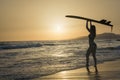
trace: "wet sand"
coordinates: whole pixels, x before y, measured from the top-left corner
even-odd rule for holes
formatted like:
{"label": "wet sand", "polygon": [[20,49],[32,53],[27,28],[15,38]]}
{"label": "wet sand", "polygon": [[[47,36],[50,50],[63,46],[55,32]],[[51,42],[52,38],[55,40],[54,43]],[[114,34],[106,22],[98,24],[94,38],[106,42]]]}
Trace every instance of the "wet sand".
{"label": "wet sand", "polygon": [[101,64],[98,64],[98,68],[99,72],[97,73],[94,72],[94,68],[92,65],[90,68],[91,72],[89,73],[87,72],[85,67],[83,68],[72,70],[66,71],[62,71],[52,75],[45,76],[38,78],[32,80],[120,80],[120,59],[118,60],[105,62]]}

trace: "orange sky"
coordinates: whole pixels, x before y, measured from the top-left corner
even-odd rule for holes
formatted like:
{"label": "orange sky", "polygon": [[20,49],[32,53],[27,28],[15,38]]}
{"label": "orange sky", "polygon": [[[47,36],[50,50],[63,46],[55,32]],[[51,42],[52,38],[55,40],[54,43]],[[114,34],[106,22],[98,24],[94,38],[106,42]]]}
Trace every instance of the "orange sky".
{"label": "orange sky", "polygon": [[[114,27],[113,33],[115,33],[120,34],[120,25],[119,21],[120,15],[120,8],[119,10],[120,4],[120,0],[75,0],[0,0],[0,41],[10,41],[29,40],[57,40],[70,39],[82,36],[85,36],[89,34],[85,28],[85,24],[86,22],[82,20],[78,20],[74,19],[66,18],[65,15],[69,14],[87,17],[89,18],[93,18],[98,20],[105,19],[111,20]],[[97,27],[97,34],[103,33],[106,32],[110,32],[110,28],[106,26],[98,24],[94,23]]]}

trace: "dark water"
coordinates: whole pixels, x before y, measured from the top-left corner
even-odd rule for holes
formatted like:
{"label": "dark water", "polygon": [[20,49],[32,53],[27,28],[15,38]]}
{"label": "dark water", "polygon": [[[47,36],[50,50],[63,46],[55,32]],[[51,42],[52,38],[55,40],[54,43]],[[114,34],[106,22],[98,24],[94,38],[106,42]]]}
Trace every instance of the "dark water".
{"label": "dark water", "polygon": [[[18,42],[0,42],[0,80],[29,80],[46,75],[55,73],[64,70],[68,70],[83,67],[85,66],[85,54],[88,47],[88,41],[86,40],[70,40],[66,41],[30,41],[24,42],[26,41]],[[97,46],[98,44],[97,55],[98,63],[101,63],[105,61],[116,59],[120,58],[120,41],[112,40],[96,40]],[[91,56],[90,59],[90,64],[93,65],[93,60]]]}

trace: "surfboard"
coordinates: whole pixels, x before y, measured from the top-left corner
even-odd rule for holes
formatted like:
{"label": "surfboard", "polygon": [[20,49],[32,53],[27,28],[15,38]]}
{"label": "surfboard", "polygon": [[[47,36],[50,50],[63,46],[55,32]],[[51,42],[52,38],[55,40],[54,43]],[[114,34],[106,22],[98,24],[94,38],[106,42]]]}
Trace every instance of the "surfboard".
{"label": "surfboard", "polygon": [[66,17],[71,18],[79,19],[86,20],[94,22],[105,25],[113,27],[114,26],[110,24],[111,22],[112,21],[108,21],[104,19],[100,20],[98,20],[87,18],[79,16],[70,15],[66,15]]}

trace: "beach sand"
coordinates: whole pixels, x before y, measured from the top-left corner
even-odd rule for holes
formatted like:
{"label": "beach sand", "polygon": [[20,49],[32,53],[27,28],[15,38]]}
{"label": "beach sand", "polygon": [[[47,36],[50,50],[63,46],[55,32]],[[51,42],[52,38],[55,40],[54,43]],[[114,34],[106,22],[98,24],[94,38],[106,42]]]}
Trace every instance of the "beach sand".
{"label": "beach sand", "polygon": [[50,75],[41,77],[36,79],[32,79],[35,80],[120,80],[120,59],[118,60],[105,62],[101,64],[98,64],[98,68],[99,72],[97,73],[94,72],[94,67],[92,66],[90,67],[91,73],[89,73],[87,72],[85,67],[83,68],[72,70],[66,71],[62,71],[55,74]]}

